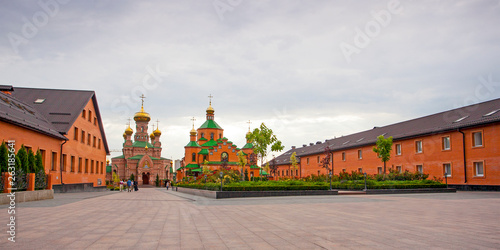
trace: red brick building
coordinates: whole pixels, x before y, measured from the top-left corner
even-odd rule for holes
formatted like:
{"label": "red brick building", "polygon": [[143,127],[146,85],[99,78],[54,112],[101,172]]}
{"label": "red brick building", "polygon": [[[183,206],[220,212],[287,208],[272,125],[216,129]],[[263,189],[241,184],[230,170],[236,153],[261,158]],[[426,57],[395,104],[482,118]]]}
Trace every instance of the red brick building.
{"label": "red brick building", "polygon": [[41,151],[45,172],[52,175],[53,184],[77,184],[90,183],[94,186],[105,186],[106,155],[110,155],[96,96],[94,91],[24,88],[8,86],[0,86],[0,137],[2,141],[14,140],[16,152],[23,145],[34,152]]}
{"label": "red brick building", "polygon": [[[311,175],[328,174],[326,169],[322,167],[321,161],[325,156],[325,148],[330,149],[330,168],[333,164],[333,174],[338,174],[342,171],[350,172],[354,171],[365,172],[369,174],[383,173],[383,164],[376,154],[372,151],[378,136],[393,137],[393,147],[390,160],[387,164],[387,168],[403,172],[407,170],[413,172],[420,172],[443,179],[448,172],[448,183],[478,189],[500,189],[500,99],[480,103],[382,127],[374,127],[373,129],[341,137],[292,148],[275,159],[278,170],[276,174],[276,178],[289,178],[293,176],[305,177]],[[290,166],[290,156],[295,151],[299,159],[299,168],[292,172]]]}

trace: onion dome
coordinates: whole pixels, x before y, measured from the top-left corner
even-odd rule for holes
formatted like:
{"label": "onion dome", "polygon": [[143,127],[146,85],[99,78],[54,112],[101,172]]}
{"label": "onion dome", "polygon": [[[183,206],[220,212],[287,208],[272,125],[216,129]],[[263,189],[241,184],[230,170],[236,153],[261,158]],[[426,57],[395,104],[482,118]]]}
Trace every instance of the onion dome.
{"label": "onion dome", "polygon": [[157,127],[157,129],[153,131],[153,134],[156,136],[161,136],[161,132]]}
{"label": "onion dome", "polygon": [[197,132],[194,128],[190,131],[190,135],[196,135],[197,133]]}
{"label": "onion dome", "polygon": [[151,140],[154,140],[155,139],[155,135],[156,134],[152,133],[150,135]]}
{"label": "onion dome", "polygon": [[210,105],[212,104],[210,104],[206,111],[208,115],[209,114],[214,114],[214,108]]}
{"label": "onion dome", "polygon": [[125,138],[126,140],[127,135],[125,132],[123,135],[124,140]]}
{"label": "onion dome", "polygon": [[143,106],[142,106],[140,111],[136,113],[135,112],[134,119],[137,123],[137,121],[149,122],[151,119],[150,115],[146,112],[144,110]]}
{"label": "onion dome", "polygon": [[133,131],[130,127],[129,125],[128,127],[125,131],[125,134],[128,135],[132,135],[133,133]]}
{"label": "onion dome", "polygon": [[148,150],[148,146],[146,144],[145,149],[146,150]]}

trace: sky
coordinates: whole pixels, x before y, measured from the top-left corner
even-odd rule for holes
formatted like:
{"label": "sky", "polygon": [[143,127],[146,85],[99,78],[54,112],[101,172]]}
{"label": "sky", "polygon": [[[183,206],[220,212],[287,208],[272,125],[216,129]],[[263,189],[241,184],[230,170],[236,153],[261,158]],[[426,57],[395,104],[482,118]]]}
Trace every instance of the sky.
{"label": "sky", "polygon": [[[224,135],[240,147],[244,145],[249,120],[252,129],[265,122],[289,150],[291,147],[350,134],[500,97],[500,7],[500,1],[332,1],[266,0],[100,1],[55,0],[24,1],[0,0],[0,84],[24,87],[95,90],[109,146],[114,151],[121,151],[126,123],[140,108],[140,95],[146,95],[144,108],[159,125],[164,158],[182,159],[194,116],[196,129],[204,122],[210,93],[217,123],[224,129]],[[112,152],[111,157],[118,156],[121,152]]]}

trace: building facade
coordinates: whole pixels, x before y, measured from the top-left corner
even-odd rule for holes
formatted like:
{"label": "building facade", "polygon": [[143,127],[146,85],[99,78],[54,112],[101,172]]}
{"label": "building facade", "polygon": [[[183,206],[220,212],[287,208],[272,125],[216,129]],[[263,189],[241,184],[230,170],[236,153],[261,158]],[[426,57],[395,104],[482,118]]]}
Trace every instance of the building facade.
{"label": "building facade", "polygon": [[[393,146],[390,159],[386,164],[388,173],[389,169],[401,172],[408,171],[429,174],[430,178],[437,178],[446,179],[451,184],[478,188],[492,186],[496,188],[500,187],[500,99],[494,100],[407,121],[373,129],[350,135],[292,148],[275,159],[277,170],[275,176],[279,178],[303,177],[328,173],[322,162],[326,154],[330,155],[329,169],[333,167],[333,173],[358,171],[369,174],[378,174],[384,172],[383,163],[373,151],[377,137],[381,135],[393,137]],[[295,151],[299,159],[299,168],[295,171],[291,171],[290,156]]]}
{"label": "building facade", "polygon": [[116,173],[121,180],[127,180],[133,175],[139,185],[154,185],[157,177],[161,180],[168,179],[171,172],[171,160],[166,158],[161,157],[162,149],[162,145],[160,141],[161,132],[158,128],[149,134],[148,129],[151,118],[149,114],[144,111],[144,102],[142,103],[141,110],[134,115],[134,120],[136,124],[135,129],[135,135],[133,130],[129,125],[123,134],[124,140],[122,151],[122,155],[112,158],[111,163],[111,170]]}
{"label": "building facade", "polygon": [[4,141],[15,141],[16,152],[23,145],[34,152],[40,150],[46,174],[52,175],[53,184],[70,184],[91,183],[95,186],[105,186],[106,156],[110,155],[95,92],[91,91],[24,88],[1,86],[0,101],[0,138]]}
{"label": "building facade", "polygon": [[253,145],[249,140],[241,149],[227,138],[224,135],[224,130],[215,120],[215,111],[211,105],[211,100],[209,106],[206,111],[206,121],[195,131],[193,119],[193,127],[190,133],[190,141],[185,147],[185,155],[181,163],[181,167],[177,171],[177,179],[181,179],[186,176],[199,176],[203,171],[202,167],[207,166],[210,171],[219,170],[225,164],[227,169],[243,171],[238,164],[239,159],[238,154],[241,151],[247,162],[244,172],[250,177],[259,177],[259,168],[255,165],[251,164],[251,156],[253,152]]}

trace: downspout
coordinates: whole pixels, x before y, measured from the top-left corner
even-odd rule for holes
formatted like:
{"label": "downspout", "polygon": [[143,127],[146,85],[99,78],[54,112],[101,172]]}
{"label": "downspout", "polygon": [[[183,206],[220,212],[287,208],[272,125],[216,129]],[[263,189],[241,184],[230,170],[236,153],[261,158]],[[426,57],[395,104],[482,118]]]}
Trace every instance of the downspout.
{"label": "downspout", "polygon": [[465,139],[465,135],[459,128],[458,131],[459,132],[462,134],[462,139],[463,153],[463,157],[464,173],[464,183],[467,183],[467,176],[466,159],[466,152]]}
{"label": "downspout", "polygon": [[62,174],[63,169],[62,169],[64,164],[63,159],[64,161],[63,156],[63,147],[65,143],[67,143],[68,140],[63,140],[65,141],[61,144],[60,157],[60,171],[61,185],[64,186]]}

